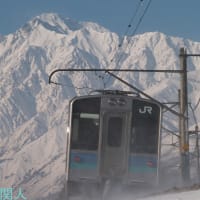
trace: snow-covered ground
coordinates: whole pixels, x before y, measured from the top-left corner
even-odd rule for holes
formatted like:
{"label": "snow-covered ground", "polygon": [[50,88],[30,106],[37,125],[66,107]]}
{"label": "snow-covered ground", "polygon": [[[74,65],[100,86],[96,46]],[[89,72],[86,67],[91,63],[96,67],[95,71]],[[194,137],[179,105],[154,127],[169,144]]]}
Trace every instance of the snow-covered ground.
{"label": "snow-covered ground", "polygon": [[177,192],[172,193],[168,194],[165,194],[154,196],[149,197],[140,199],[141,200],[190,200],[188,199],[195,200],[199,200],[200,198],[200,190],[191,190],[193,191]]}

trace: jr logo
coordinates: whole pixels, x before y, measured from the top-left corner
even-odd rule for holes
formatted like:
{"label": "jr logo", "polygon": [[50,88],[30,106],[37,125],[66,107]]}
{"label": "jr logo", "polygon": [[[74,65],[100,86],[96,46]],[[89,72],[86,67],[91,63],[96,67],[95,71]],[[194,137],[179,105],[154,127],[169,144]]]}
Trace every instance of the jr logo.
{"label": "jr logo", "polygon": [[152,107],[150,106],[144,106],[143,110],[142,108],[139,109],[139,113],[143,114],[147,114],[146,113],[152,114]]}

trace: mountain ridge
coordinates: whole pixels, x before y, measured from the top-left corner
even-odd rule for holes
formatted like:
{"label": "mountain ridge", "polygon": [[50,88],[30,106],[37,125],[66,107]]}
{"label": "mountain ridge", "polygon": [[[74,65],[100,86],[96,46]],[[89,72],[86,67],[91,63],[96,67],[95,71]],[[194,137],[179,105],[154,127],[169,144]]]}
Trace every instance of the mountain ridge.
{"label": "mountain ridge", "polygon": [[[55,76],[53,80],[63,84],[61,86],[49,85],[48,78],[51,72],[58,68],[88,68],[149,69],[179,69],[179,49],[184,46],[189,53],[200,52],[200,43],[181,38],[168,36],[158,32],[151,32],[124,38],[123,44],[119,49],[120,36],[92,22],[76,22],[70,19],[64,19],[56,14],[44,14],[34,18],[14,33],[0,38],[0,95],[1,99],[0,106],[0,187],[22,187],[26,192],[26,197],[34,199],[41,198],[60,190],[64,179],[66,136],[66,130],[68,119],[68,100],[77,95],[87,94],[92,89],[112,89],[131,90],[126,86],[121,84],[104,73],[78,73],[60,74]],[[179,76],[172,74],[166,74],[116,73],[121,77],[150,95],[163,102],[170,101],[178,101]],[[195,106],[198,101],[200,95],[198,91],[200,74],[198,76],[198,60],[191,58],[188,62],[188,79],[191,80],[189,87],[190,102]],[[200,110],[196,109],[198,123],[200,120]],[[190,122],[190,127],[194,126],[195,122]],[[83,91],[77,88],[85,88]]]}

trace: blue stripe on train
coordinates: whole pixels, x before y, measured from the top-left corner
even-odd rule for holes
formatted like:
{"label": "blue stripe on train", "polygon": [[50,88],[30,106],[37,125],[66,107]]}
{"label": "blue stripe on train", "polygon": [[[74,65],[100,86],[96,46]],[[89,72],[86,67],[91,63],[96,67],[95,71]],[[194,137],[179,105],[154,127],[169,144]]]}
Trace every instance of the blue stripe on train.
{"label": "blue stripe on train", "polygon": [[93,169],[97,168],[97,163],[98,159],[97,157],[97,153],[91,152],[92,153],[88,152],[77,152],[71,151],[70,156],[70,169]]}
{"label": "blue stripe on train", "polygon": [[[150,155],[136,154],[134,155],[130,155],[129,158],[129,172],[134,173],[156,173],[157,171],[157,155]],[[70,156],[70,169],[96,169],[97,167],[98,158],[97,155],[99,154],[92,152],[81,152],[71,151]]]}
{"label": "blue stripe on train", "polygon": [[138,154],[134,154],[129,156],[129,172],[132,173],[156,173],[157,171],[157,155],[150,155]]}

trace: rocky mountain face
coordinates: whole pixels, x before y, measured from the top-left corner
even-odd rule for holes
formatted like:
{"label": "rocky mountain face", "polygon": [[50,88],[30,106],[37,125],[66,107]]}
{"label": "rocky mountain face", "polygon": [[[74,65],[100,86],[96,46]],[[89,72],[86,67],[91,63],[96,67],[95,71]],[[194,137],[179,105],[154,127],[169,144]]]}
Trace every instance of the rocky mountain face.
{"label": "rocky mountain face", "polygon": [[[31,199],[41,199],[59,191],[63,184],[65,165],[66,131],[68,120],[68,102],[73,96],[85,94],[94,89],[118,89],[131,90],[103,72],[61,73],[54,76],[53,80],[61,85],[48,84],[49,75],[54,70],[60,68],[106,68],[129,69],[179,69],[179,48],[185,47],[188,53],[200,53],[200,43],[180,38],[168,36],[157,32],[151,32],[124,38],[123,45],[118,48],[121,38],[117,35],[94,23],[88,22],[78,22],[61,17],[56,14],[44,14],[34,18],[13,34],[0,37],[0,156],[0,187],[23,188],[27,197]],[[117,75],[162,102],[177,101],[180,78],[178,74],[160,73],[116,72]],[[200,97],[199,87],[200,79],[199,58],[188,58],[188,81],[189,101],[195,110],[195,115],[198,122],[200,121],[200,109],[197,103]],[[166,117],[166,125],[172,127],[178,125],[175,117],[169,118],[173,121],[168,122]],[[194,126],[195,122],[191,113],[190,127]]]}

